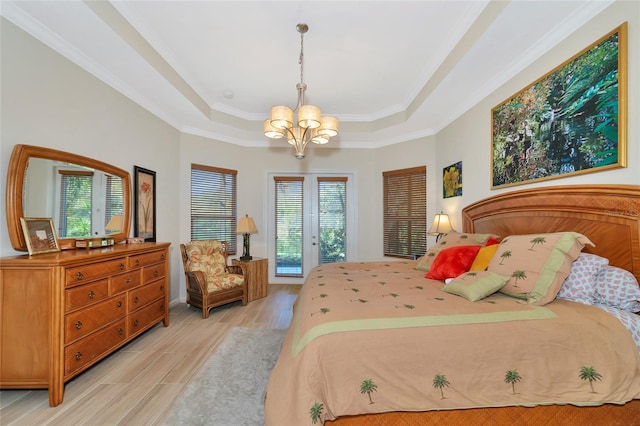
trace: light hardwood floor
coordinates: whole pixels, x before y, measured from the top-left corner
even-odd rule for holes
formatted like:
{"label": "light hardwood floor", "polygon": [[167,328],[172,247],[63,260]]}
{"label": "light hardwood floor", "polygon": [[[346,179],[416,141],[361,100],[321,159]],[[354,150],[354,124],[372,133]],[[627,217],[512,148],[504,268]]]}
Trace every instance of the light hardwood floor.
{"label": "light hardwood floor", "polygon": [[285,329],[289,327],[292,315],[292,306],[299,290],[299,285],[269,285],[267,297],[253,301],[244,306],[237,302],[213,309],[208,319],[201,319],[201,310],[182,304],[172,305],[170,311],[170,326],[166,328],[159,324],[85,372],[66,384],[63,403],[56,407],[49,407],[47,390],[0,390],[0,425],[89,425],[93,426],[120,425],[156,425],[161,423],[175,400],[195,373],[233,327],[274,328]]}

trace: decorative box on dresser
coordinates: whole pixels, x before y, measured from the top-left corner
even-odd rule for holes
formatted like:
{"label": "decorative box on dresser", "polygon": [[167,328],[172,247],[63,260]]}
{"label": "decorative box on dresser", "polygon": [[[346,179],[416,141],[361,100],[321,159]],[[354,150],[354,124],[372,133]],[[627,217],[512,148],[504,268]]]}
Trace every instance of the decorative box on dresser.
{"label": "decorative box on dresser", "polygon": [[169,243],[144,243],[140,244],[118,244],[112,247],[87,250],[69,250],[32,256],[26,255],[2,258],[0,264],[0,388],[48,388],[50,406],[56,406],[63,401],[65,383],[137,336],[160,322],[169,327]]}
{"label": "decorative box on dresser", "polygon": [[241,266],[248,286],[248,302],[267,296],[268,274],[268,258],[257,258],[255,257],[250,260],[233,259],[232,264]]}

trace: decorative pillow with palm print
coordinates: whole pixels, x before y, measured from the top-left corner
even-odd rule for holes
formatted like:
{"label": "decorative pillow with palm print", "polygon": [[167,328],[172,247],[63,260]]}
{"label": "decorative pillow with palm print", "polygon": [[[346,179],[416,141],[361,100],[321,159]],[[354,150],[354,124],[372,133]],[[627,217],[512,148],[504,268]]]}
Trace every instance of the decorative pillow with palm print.
{"label": "decorative pillow with palm print", "polygon": [[463,297],[472,302],[480,300],[496,292],[502,288],[509,279],[509,276],[504,276],[488,271],[469,271],[457,277],[451,281],[442,288],[443,291]]}
{"label": "decorative pillow with palm print", "polygon": [[427,272],[429,271],[438,253],[443,249],[456,246],[477,245],[484,246],[490,238],[498,239],[499,236],[492,234],[483,234],[467,233],[449,232],[441,237],[435,245],[428,249],[424,256],[418,259],[416,264],[415,269]]}
{"label": "decorative pillow with palm print", "polygon": [[487,270],[498,274],[508,276],[509,280],[500,291],[513,296],[526,298],[529,303],[535,305],[544,305],[554,300],[570,271],[572,262],[577,258],[586,244],[593,245],[591,241],[583,235],[575,232],[560,232],[556,233],[519,235],[512,235],[503,239],[489,265]]}

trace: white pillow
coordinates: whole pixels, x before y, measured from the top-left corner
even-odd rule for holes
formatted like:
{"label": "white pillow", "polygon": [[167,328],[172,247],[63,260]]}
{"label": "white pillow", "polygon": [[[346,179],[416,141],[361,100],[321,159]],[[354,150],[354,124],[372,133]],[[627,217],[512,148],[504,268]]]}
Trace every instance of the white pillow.
{"label": "white pillow", "polygon": [[595,296],[597,276],[609,263],[608,259],[589,253],[581,253],[576,260],[572,263],[569,275],[564,282],[556,298],[569,300],[589,305],[595,304]]}
{"label": "white pillow", "polygon": [[610,266],[606,266],[597,276],[595,288],[594,303],[615,307],[631,312],[640,312],[640,287],[636,278],[632,273],[621,268]]}

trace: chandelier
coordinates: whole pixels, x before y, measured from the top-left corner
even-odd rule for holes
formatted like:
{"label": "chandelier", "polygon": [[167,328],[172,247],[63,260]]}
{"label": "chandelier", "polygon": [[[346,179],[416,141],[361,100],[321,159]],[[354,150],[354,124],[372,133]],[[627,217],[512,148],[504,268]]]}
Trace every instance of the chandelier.
{"label": "chandelier", "polygon": [[[322,115],[319,107],[305,104],[305,94],[307,87],[304,81],[304,57],[303,38],[309,27],[303,23],[298,23],[296,29],[300,34],[301,46],[299,59],[300,69],[300,81],[296,86],[298,93],[297,105],[295,109],[285,106],[272,106],[271,111],[271,117],[264,122],[264,135],[272,139],[287,138],[288,143],[295,147],[295,157],[299,159],[304,158],[305,148],[309,142],[317,144],[326,144],[330,138],[338,134],[338,118]],[[294,112],[297,112],[297,121],[294,123]]]}

